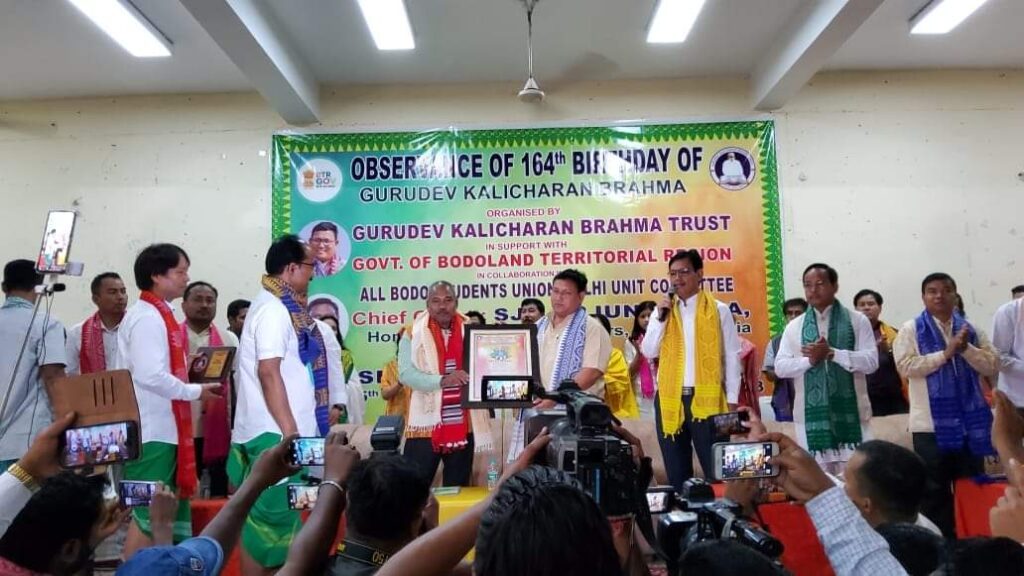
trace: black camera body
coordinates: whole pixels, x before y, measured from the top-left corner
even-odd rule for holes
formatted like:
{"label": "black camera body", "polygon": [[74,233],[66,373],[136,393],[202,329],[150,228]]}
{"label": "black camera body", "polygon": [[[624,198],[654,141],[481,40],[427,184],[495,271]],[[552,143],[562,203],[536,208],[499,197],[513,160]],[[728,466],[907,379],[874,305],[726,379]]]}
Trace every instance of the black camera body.
{"label": "black camera body", "polygon": [[610,408],[600,399],[589,395],[579,389],[572,380],[564,380],[555,394],[545,396],[565,405],[565,409],[545,411],[530,419],[527,424],[528,441],[533,439],[547,425],[551,438],[544,459],[541,463],[572,474],[595,500],[606,515],[617,516],[635,513],[638,507],[638,496],[641,490],[640,470],[636,464],[632,445],[613,433],[611,427],[614,420]]}
{"label": "black camera body", "polygon": [[658,546],[669,565],[671,574],[681,555],[690,546],[699,542],[724,538],[732,538],[777,562],[783,551],[783,546],[780,541],[759,527],[741,517],[741,506],[727,499],[716,499],[712,489],[704,480],[693,478],[684,483],[682,494],[672,494],[670,510],[659,518],[657,529]]}
{"label": "black camera body", "polygon": [[372,449],[371,457],[386,455],[398,455],[404,429],[404,418],[399,415],[379,416],[370,436],[370,442]]}

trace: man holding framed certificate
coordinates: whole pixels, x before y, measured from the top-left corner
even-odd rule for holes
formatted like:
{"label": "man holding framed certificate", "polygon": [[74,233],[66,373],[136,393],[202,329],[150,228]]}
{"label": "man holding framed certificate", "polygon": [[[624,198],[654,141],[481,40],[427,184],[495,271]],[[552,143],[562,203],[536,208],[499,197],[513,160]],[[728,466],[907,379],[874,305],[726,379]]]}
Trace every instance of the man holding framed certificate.
{"label": "man holding framed certificate", "polygon": [[467,410],[462,407],[462,393],[469,380],[464,364],[464,317],[457,311],[458,297],[456,288],[447,281],[437,281],[428,289],[426,313],[420,313],[400,339],[398,360],[400,381],[412,389],[405,441],[404,455],[419,466],[428,479],[432,480],[439,464],[443,461],[443,486],[465,486],[469,484],[472,470],[474,446],[479,452],[493,449],[487,412],[480,410]]}

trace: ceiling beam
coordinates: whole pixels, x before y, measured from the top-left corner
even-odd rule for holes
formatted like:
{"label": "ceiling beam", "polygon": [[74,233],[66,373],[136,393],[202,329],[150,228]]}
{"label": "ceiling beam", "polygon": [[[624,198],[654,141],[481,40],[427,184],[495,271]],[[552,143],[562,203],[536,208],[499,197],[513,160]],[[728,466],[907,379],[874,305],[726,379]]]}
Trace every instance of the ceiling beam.
{"label": "ceiling beam", "polygon": [[276,28],[274,20],[253,0],[179,0],[183,5],[284,120],[291,124],[302,125],[318,122],[320,112],[319,83],[304,61]]}
{"label": "ceiling beam", "polygon": [[754,109],[767,111],[780,108],[810,80],[836,51],[841,47],[885,0],[813,0],[805,3],[802,9],[784,30],[772,47],[754,69],[751,79],[751,93]]}

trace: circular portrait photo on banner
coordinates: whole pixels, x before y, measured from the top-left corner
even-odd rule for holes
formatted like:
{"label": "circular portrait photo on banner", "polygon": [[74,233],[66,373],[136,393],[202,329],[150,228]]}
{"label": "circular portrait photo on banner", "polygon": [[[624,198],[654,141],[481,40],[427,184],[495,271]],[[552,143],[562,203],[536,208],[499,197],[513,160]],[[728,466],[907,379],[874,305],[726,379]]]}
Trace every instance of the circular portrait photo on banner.
{"label": "circular portrait photo on banner", "polygon": [[300,238],[311,246],[314,259],[314,277],[319,278],[332,276],[344,268],[351,254],[351,243],[347,232],[335,222],[324,220],[309,222],[299,233]]}
{"label": "circular portrait photo on banner", "polygon": [[756,166],[753,158],[745,149],[734,147],[727,147],[715,154],[710,163],[711,175],[716,184],[725,189],[735,191],[745,189],[755,178]]}
{"label": "circular portrait photo on banner", "polygon": [[349,329],[349,316],[346,308],[340,300],[329,294],[323,293],[313,295],[308,298],[308,304],[307,308],[310,315],[314,318],[325,322],[330,325],[335,331],[336,335],[342,337],[346,336]]}
{"label": "circular portrait photo on banner", "polygon": [[316,158],[307,160],[297,167],[295,174],[295,188],[307,200],[318,203],[326,202],[332,199],[340,192],[343,180],[341,171],[337,164],[325,158]]}

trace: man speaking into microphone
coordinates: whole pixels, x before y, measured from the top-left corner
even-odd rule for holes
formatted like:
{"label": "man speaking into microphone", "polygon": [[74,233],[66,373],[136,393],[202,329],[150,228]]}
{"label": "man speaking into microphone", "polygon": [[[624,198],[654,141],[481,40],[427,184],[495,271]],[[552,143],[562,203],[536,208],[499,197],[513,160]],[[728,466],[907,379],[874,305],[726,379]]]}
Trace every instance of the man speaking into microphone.
{"label": "man speaking into microphone", "polygon": [[730,309],[701,287],[703,278],[703,262],[698,250],[679,250],[669,261],[669,276],[674,292],[662,298],[656,315],[652,315],[640,351],[649,359],[658,358],[657,391],[655,402],[656,423],[659,443],[669,481],[679,491],[684,482],[694,476],[692,456],[695,447],[704,476],[710,479],[713,464],[710,446],[719,440],[710,419],[712,415],[735,410],[741,384],[739,356],[741,346]]}

